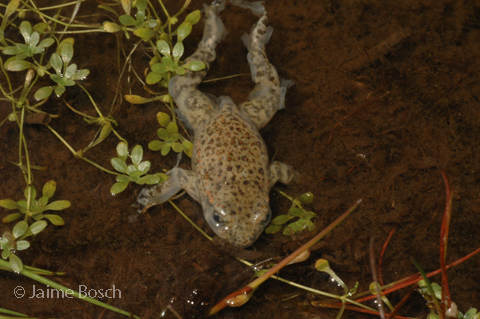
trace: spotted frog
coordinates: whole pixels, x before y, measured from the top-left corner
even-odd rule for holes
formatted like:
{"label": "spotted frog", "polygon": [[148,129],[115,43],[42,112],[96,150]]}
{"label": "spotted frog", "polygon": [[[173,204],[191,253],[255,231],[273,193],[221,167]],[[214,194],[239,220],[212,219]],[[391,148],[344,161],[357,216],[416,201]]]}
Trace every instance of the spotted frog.
{"label": "spotted frog", "polygon": [[168,179],[164,182],[142,190],[138,198],[138,203],[145,208],[164,203],[182,189],[202,205],[204,217],[217,236],[238,247],[247,247],[253,244],[270,221],[269,191],[277,181],[288,184],[298,179],[298,174],[288,165],[276,161],[269,163],[267,148],[259,132],[270,120],[278,110],[284,108],[284,100],[289,81],[280,80],[275,68],[268,60],[265,54],[265,47],[273,31],[273,27],[267,27],[267,14],[262,2],[249,2],[242,0],[229,0],[232,4],[251,10],[259,18],[249,34],[245,34],[242,39],[248,50],[247,56],[255,86],[247,101],[239,105],[235,105],[230,97],[224,96],[216,98],[201,92],[198,87],[206,75],[210,65],[216,58],[215,48],[226,33],[224,26],[219,15],[226,5],[224,0],[204,6],[205,20],[204,34],[197,49],[185,62],[196,60],[202,61],[206,66],[205,70],[198,72],[187,71],[185,75],[173,77],[169,84],[169,93],[173,98],[178,108],[180,118],[193,130],[194,136],[192,159],[192,171],[176,167],[167,172]]}

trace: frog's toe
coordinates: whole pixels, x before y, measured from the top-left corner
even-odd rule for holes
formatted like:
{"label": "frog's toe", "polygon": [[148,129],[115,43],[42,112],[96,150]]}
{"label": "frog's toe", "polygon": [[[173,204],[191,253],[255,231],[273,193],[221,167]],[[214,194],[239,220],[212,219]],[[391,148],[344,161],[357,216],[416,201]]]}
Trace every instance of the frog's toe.
{"label": "frog's toe", "polygon": [[296,183],[300,179],[300,175],[292,166],[276,161],[270,164],[269,171],[269,184],[271,188],[276,182],[280,182],[287,185],[292,183]]}

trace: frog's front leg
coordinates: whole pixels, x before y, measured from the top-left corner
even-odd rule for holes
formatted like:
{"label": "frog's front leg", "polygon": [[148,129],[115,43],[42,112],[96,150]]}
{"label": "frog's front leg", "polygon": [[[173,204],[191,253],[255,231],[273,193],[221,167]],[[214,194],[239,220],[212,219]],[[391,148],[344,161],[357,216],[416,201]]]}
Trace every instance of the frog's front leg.
{"label": "frog's front leg", "polygon": [[241,0],[230,0],[234,4],[252,10],[253,13],[261,17],[254,26],[249,34],[245,34],[242,39],[249,52],[247,58],[250,65],[252,75],[252,79],[256,84],[249,96],[248,100],[240,105],[241,110],[255,123],[258,130],[266,125],[278,110],[284,108],[284,101],[287,88],[293,83],[286,80],[280,81],[276,68],[270,63],[265,53],[265,46],[268,42],[273,32],[273,27],[267,27],[267,14],[262,2],[257,2],[251,3]]}
{"label": "frog's front leg", "polygon": [[275,161],[270,164],[269,169],[269,189],[271,189],[276,182],[280,182],[287,185],[293,182],[297,182],[299,180],[300,174],[294,170],[292,166],[283,163],[281,162]]}
{"label": "frog's front leg", "polygon": [[157,184],[151,187],[142,189],[137,199],[137,203],[143,208],[138,209],[140,213],[152,206],[162,204],[170,199],[182,189],[186,191],[191,197],[197,201],[199,201],[199,186],[201,185],[199,175],[192,171],[179,168],[172,168],[167,174],[167,179],[165,182]]}
{"label": "frog's front leg", "polygon": [[211,63],[215,60],[216,56],[215,49],[226,33],[224,26],[218,15],[225,7],[225,0],[220,0],[204,6],[205,20],[204,33],[196,51],[190,57],[185,60],[185,64],[194,61],[202,61],[206,66],[204,70],[194,72],[188,70],[185,75],[178,75],[172,78],[169,83],[169,93],[175,101],[181,116],[187,123],[191,127],[195,130],[201,121],[209,117],[214,111],[216,103],[215,99],[199,91],[198,86],[203,80],[206,75]]}

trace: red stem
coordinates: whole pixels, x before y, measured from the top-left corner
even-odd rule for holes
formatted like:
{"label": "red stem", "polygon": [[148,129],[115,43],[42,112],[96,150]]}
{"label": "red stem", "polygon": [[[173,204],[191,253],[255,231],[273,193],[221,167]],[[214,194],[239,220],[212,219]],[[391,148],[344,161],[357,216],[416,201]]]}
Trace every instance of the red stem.
{"label": "red stem", "polygon": [[440,236],[440,261],[442,276],[442,285],[444,292],[442,295],[443,302],[447,304],[447,309],[451,307],[451,300],[446,269],[446,264],[447,248],[449,229],[451,216],[451,212],[453,193],[451,190],[447,175],[441,169],[440,172],[444,180],[446,191],[446,204],[442,221]]}
{"label": "red stem", "polygon": [[390,232],[382,247],[378,263],[378,274],[380,285],[383,286],[384,284],[382,274],[382,269],[383,257],[387,247],[392,237],[396,230],[397,226],[390,231]]}

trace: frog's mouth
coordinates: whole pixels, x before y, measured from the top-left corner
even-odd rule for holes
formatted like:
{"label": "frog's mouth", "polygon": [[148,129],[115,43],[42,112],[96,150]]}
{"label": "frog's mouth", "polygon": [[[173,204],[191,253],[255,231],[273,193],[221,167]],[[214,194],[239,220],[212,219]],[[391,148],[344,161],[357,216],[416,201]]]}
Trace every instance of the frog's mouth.
{"label": "frog's mouth", "polygon": [[210,207],[210,210],[204,209],[205,218],[207,222],[218,237],[227,241],[233,245],[238,247],[245,248],[251,246],[256,241],[270,221],[271,217],[271,213],[263,214],[257,213],[245,214],[245,216],[240,216],[234,211],[226,209],[223,207]]}

